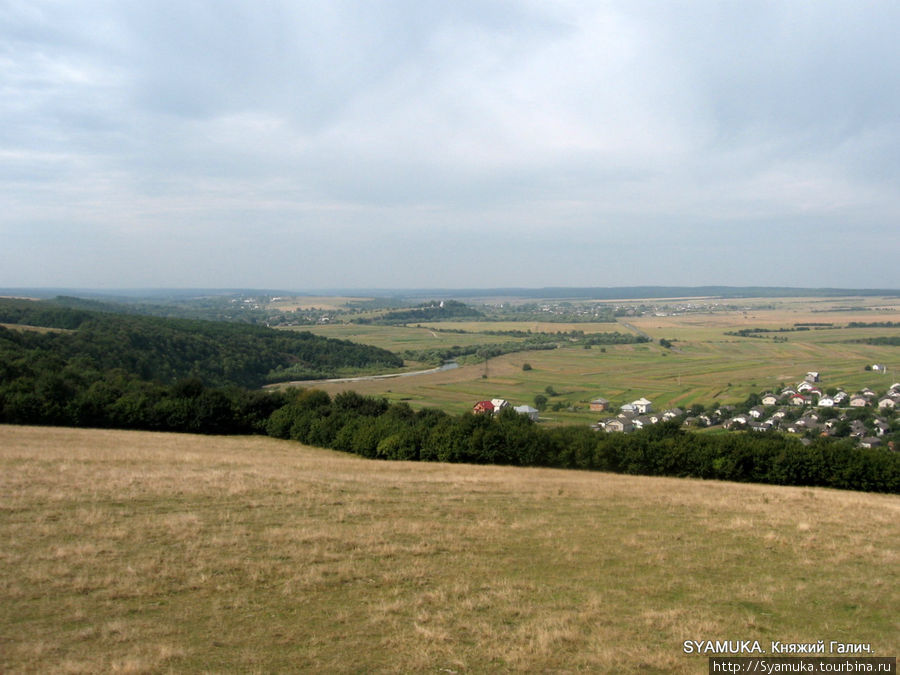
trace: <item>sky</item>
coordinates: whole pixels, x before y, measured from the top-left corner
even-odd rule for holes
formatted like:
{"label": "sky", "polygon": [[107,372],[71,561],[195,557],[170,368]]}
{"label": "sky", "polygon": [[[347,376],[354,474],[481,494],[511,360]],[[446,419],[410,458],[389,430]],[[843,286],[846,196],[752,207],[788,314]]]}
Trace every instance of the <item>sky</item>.
{"label": "sky", "polygon": [[900,2],[855,0],[610,0],[312,0],[0,0],[0,287],[139,288],[455,288],[709,284],[900,289]]}

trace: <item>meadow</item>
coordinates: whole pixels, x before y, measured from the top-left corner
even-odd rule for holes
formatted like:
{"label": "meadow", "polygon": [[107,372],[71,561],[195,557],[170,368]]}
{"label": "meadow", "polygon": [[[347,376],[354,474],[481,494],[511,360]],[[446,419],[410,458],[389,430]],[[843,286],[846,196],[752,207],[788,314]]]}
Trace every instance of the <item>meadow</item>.
{"label": "meadow", "polygon": [[771,642],[869,642],[879,656],[896,656],[898,644],[900,498],[889,495],[539,469],[374,461],[262,437],[208,437],[140,432],[0,426],[0,672],[539,672],[706,673],[706,657],[682,653],[684,640],[758,640],[767,652]]}
{"label": "meadow", "polygon": [[[644,396],[653,401],[656,409],[742,402],[751,394],[795,384],[810,370],[821,372],[823,387],[842,387],[851,392],[867,386],[879,391],[887,388],[900,377],[900,353],[896,347],[849,342],[870,337],[897,336],[898,328],[847,328],[849,322],[900,322],[900,305],[896,298],[828,298],[748,299],[730,311],[625,317],[616,323],[557,324],[546,322],[446,322],[405,327],[338,325],[312,327],[316,334],[353,340],[395,351],[503,342],[510,337],[491,335],[485,331],[518,329],[549,332],[581,330],[587,334],[612,331],[645,333],[652,339],[651,343],[591,347],[574,346],[548,351],[518,352],[442,373],[398,379],[347,383],[318,383],[312,385],[332,393],[349,389],[408,403],[414,407],[436,406],[455,414],[467,410],[479,399],[501,397],[517,404],[530,403],[549,386],[560,395],[550,398],[551,409],[543,417],[552,423],[585,423],[596,419],[587,409],[590,399],[604,397],[618,406]],[[833,324],[831,328],[763,334],[759,338],[727,335],[747,328],[790,329],[801,323]],[[879,363],[888,365],[887,375],[866,371],[864,366]],[[660,346],[660,338],[674,341],[672,350]],[[462,330],[466,333],[440,332],[439,328]],[[409,363],[409,369],[421,368],[421,364]]]}

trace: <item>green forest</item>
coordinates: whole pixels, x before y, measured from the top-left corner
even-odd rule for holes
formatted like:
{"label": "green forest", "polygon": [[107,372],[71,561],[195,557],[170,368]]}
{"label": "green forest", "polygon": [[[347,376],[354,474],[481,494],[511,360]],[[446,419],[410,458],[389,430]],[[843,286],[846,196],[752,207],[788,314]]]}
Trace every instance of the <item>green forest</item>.
{"label": "green forest", "polygon": [[[268,392],[258,386],[289,372],[325,376],[346,368],[389,368],[403,365],[400,358],[388,351],[344,341],[248,325],[128,315],[69,308],[47,301],[1,300],[0,323],[19,327],[0,327],[0,422],[221,434],[264,434],[375,458],[539,466],[891,492],[900,492],[900,454],[884,449],[859,449],[842,439],[817,438],[808,446],[795,438],[774,433],[703,435],[681,430],[677,423],[662,424],[628,435],[599,433],[582,426],[544,428],[510,410],[496,416],[466,414],[453,416],[433,408],[414,411],[407,405],[346,392],[333,397],[315,389]],[[20,326],[41,326],[42,330],[24,330]]]}
{"label": "green forest", "polygon": [[74,309],[49,301],[0,300],[0,324],[15,324],[60,329],[56,331],[40,332],[3,329],[0,336],[0,382],[32,378],[46,372],[105,373],[114,370],[123,370],[143,380],[170,383],[185,377],[197,378],[208,385],[234,384],[246,387],[258,387],[269,382],[334,377],[347,370],[400,368],[403,359],[389,351],[344,340],[320,337],[308,332],[282,331],[248,324],[151,317]]}

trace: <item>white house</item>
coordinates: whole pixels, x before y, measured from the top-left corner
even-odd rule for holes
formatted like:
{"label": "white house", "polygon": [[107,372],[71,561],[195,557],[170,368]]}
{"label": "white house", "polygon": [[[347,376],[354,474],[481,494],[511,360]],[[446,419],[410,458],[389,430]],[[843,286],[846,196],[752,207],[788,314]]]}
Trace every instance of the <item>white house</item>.
{"label": "white house", "polygon": [[652,402],[647,399],[642,397],[631,404],[636,412],[640,414],[646,414],[650,412],[652,408]]}
{"label": "white house", "polygon": [[535,408],[528,405],[523,405],[514,407],[514,411],[519,414],[525,415],[534,421],[537,421],[539,416],[539,411]]}

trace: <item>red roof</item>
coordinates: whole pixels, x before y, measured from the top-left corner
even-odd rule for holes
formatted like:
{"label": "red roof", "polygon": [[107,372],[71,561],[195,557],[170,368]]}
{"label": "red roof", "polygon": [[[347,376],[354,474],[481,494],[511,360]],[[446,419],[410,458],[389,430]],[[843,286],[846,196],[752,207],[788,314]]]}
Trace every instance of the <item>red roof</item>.
{"label": "red roof", "polygon": [[494,406],[492,402],[488,400],[484,400],[486,401],[481,401],[475,404],[474,409],[473,407],[474,412],[493,412]]}

